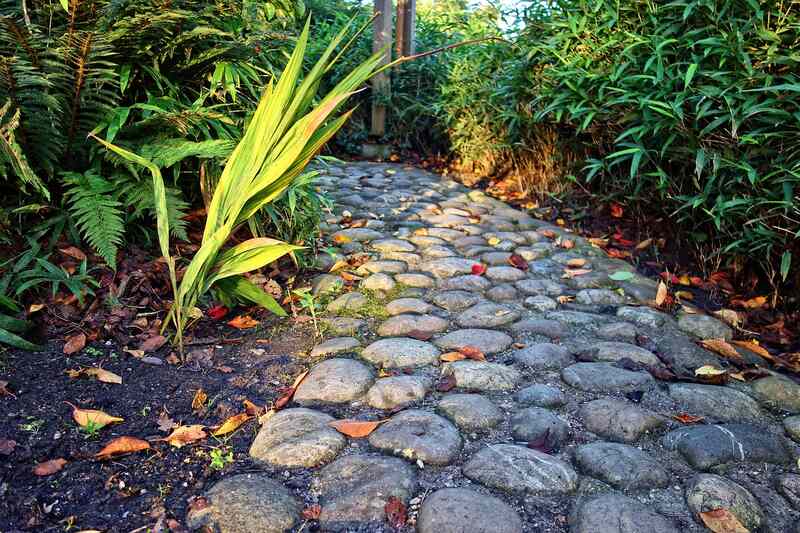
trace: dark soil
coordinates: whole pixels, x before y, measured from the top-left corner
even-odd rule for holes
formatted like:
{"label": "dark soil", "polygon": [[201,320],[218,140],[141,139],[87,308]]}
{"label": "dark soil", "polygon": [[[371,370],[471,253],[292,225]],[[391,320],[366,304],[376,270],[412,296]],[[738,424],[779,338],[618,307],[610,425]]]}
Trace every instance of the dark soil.
{"label": "dark soil", "polygon": [[[203,324],[205,343],[187,346],[184,362],[170,356],[171,350],[167,345],[154,354],[164,363],[160,365],[148,364],[127,354],[110,341],[90,343],[84,350],[71,356],[62,354],[62,341],[51,341],[47,350],[36,354],[14,351],[0,352],[0,381],[7,381],[11,396],[0,395],[0,444],[7,439],[17,444],[7,455],[0,445],[0,531],[61,531],[92,529],[107,531],[150,531],[183,530],[182,522],[191,499],[224,475],[256,469],[246,454],[258,426],[253,418],[230,436],[213,437],[179,448],[158,440],[169,434],[159,428],[158,420],[163,413],[177,424],[219,425],[228,417],[245,411],[242,402],[247,399],[260,406],[269,406],[305,367],[293,357],[310,348],[315,338],[310,323],[296,323],[289,319],[265,319],[259,328],[240,332],[217,321]],[[123,435],[147,439],[152,449],[103,462],[92,458],[109,440]],[[123,423],[107,426],[90,436],[72,420],[72,408],[64,402],[125,418]],[[69,377],[64,371],[88,366],[101,367],[123,377],[123,385]],[[33,469],[38,463],[60,457],[68,461],[61,471],[48,476],[34,476]],[[233,455],[233,461],[220,470],[211,466],[211,452],[216,449]],[[199,388],[209,396],[204,408],[192,410],[192,399]]]}

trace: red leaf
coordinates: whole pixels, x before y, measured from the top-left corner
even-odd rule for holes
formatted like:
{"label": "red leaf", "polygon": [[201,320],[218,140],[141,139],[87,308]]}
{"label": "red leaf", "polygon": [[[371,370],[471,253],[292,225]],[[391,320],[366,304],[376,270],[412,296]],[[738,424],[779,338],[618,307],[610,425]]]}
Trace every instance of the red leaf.
{"label": "red leaf", "polygon": [[384,508],[387,516],[387,520],[391,526],[398,529],[406,525],[407,518],[406,507],[400,499],[392,495],[388,500]]}
{"label": "red leaf", "polygon": [[426,341],[432,338],[433,334],[432,332],[419,330],[415,329],[407,333],[407,336],[413,338],[417,340]]}
{"label": "red leaf", "polygon": [[463,354],[466,358],[478,361],[485,361],[485,355],[478,348],[471,346],[464,346],[459,349],[459,353]]}
{"label": "red leaf", "polygon": [[622,218],[624,213],[623,207],[620,205],[616,203],[612,203],[610,206],[610,212],[612,217],[617,218]]}
{"label": "red leaf", "polygon": [[485,265],[478,263],[474,264],[473,263],[471,270],[473,275],[477,275],[480,276],[484,274],[486,272],[487,268]]}
{"label": "red leaf", "polygon": [[217,305],[212,307],[207,310],[207,316],[215,320],[220,320],[229,312],[228,308],[222,305]]}
{"label": "red leaf", "polygon": [[526,260],[521,256],[517,254],[513,254],[509,257],[508,261],[512,266],[523,271],[528,270],[529,266]]}
{"label": "red leaf", "polygon": [[67,338],[65,344],[63,348],[63,353],[69,355],[78,352],[84,348],[86,343],[86,335],[82,333],[74,335]]}
{"label": "red leaf", "polygon": [[320,504],[314,504],[308,507],[307,507],[302,511],[302,515],[304,519],[309,520],[315,520],[319,519],[322,510]]}

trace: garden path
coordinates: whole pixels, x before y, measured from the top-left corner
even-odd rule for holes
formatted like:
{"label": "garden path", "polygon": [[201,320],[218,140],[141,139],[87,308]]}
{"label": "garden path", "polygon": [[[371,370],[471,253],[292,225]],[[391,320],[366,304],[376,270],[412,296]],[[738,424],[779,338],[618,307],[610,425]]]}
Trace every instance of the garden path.
{"label": "garden path", "polygon": [[[658,533],[705,530],[700,514],[725,508],[751,531],[797,531],[800,482],[793,439],[800,439],[800,416],[783,416],[800,412],[800,386],[778,375],[723,386],[693,382],[695,368],[726,365],[695,342],[702,338],[731,338],[729,326],[701,313],[670,316],[646,305],[655,298],[656,284],[585,240],[443,177],[402,165],[355,163],[325,168],[319,181],[335,201],[335,213],[323,227],[338,255],[322,259],[326,271],[337,261],[370,253],[370,260],[353,269],[359,277],[346,282],[337,272],[316,277],[313,291],[327,306],[321,326],[326,337],[307,355],[311,371],[296,391],[292,403],[264,423],[249,452],[263,470],[224,478],[206,493],[206,506],[195,506],[187,520],[190,527],[214,526],[225,532],[320,530],[327,531],[394,531],[389,522],[407,507],[407,522],[399,529],[423,533],[494,532]],[[328,426],[333,419],[387,420],[365,438],[348,438]],[[302,513],[314,515],[314,504],[322,507],[318,520],[307,524]],[[665,382],[669,369],[683,379]],[[475,357],[443,363],[443,358]]]}

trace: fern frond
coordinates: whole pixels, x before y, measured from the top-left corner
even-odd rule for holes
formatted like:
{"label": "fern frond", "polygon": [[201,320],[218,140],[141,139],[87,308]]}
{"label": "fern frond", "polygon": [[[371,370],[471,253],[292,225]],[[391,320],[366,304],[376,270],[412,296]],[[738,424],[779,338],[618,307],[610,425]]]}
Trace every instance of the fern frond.
{"label": "fern frond", "polygon": [[76,224],[86,240],[112,268],[116,269],[116,256],[118,247],[122,244],[122,237],[124,230],[122,204],[118,201],[114,184],[90,170],[84,174],[72,173],[63,173],[64,180],[68,187],[65,193],[71,215],[75,218]]}
{"label": "fern frond", "polygon": [[[142,218],[146,214],[155,219],[155,212],[154,193],[152,180],[142,179],[129,174],[118,174],[113,180],[115,188],[124,204],[133,209],[129,220],[136,220]],[[170,230],[173,237],[186,241],[188,240],[186,229],[188,225],[184,219],[190,207],[189,203],[184,200],[182,193],[178,188],[166,187],[168,217]]]}
{"label": "fern frond", "polygon": [[195,157],[203,159],[210,159],[217,158],[226,159],[230,154],[235,146],[235,142],[231,140],[212,140],[195,142],[177,138],[156,141],[142,146],[141,151],[142,156],[148,159],[161,168],[167,168],[189,157]]}
{"label": "fern frond", "polygon": [[46,198],[49,199],[49,192],[44,183],[31,168],[24,153],[15,140],[14,131],[19,125],[20,114],[19,109],[12,109],[11,102],[7,101],[0,109],[0,165],[9,164],[23,185],[30,185]]}

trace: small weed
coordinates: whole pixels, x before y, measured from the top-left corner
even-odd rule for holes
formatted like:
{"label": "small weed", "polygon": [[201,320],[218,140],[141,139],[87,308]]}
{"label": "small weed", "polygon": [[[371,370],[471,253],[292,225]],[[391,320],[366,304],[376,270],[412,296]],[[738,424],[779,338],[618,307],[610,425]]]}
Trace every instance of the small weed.
{"label": "small weed", "polygon": [[159,494],[159,498],[163,500],[169,495],[172,490],[172,489],[171,485],[167,483],[168,484],[159,484],[157,488],[158,494]]}
{"label": "small weed", "polygon": [[140,411],[140,415],[144,418],[148,416],[151,411],[151,407],[149,405],[145,405]]}
{"label": "small weed", "polygon": [[305,287],[303,288],[292,290],[292,294],[298,298],[298,303],[301,308],[306,310],[310,313],[317,337],[321,335],[316,313],[320,305],[320,303],[315,295],[311,291],[311,287]]}
{"label": "small weed", "polygon": [[23,431],[31,433],[35,435],[39,432],[44,425],[46,421],[33,417],[26,417],[27,422],[18,427]]}
{"label": "small weed", "polygon": [[99,349],[91,346],[84,348],[83,353],[90,356],[95,357],[101,357],[105,354]]}
{"label": "small weed", "polygon": [[228,450],[227,451],[221,448],[213,448],[210,453],[210,468],[217,470],[223,470],[227,464],[233,463],[233,455],[232,451]]}
{"label": "small weed", "polygon": [[88,440],[96,438],[103,427],[93,420],[90,419],[85,426],[79,427],[79,431],[84,432],[84,438]]}

